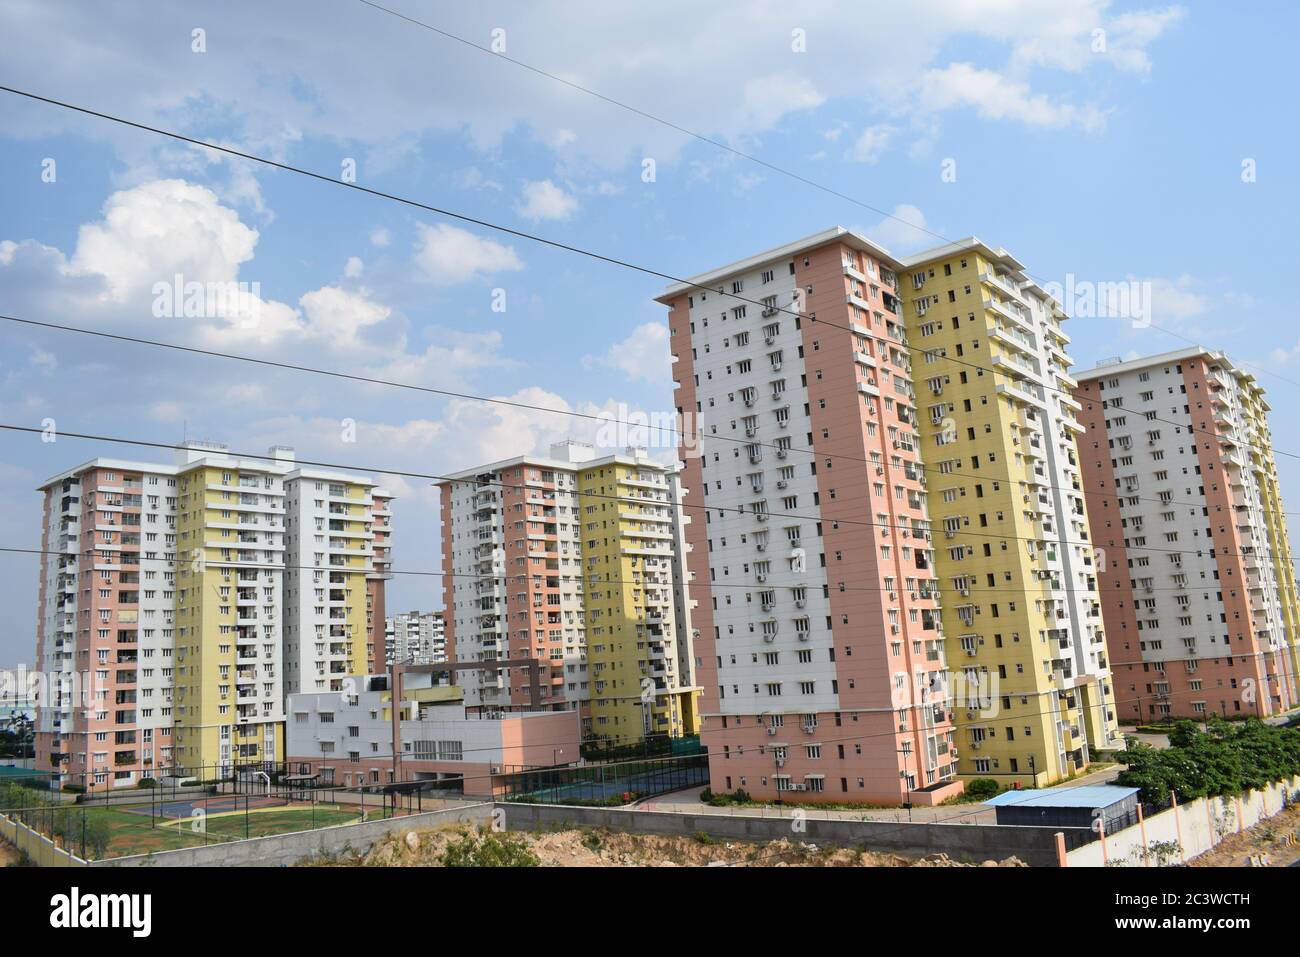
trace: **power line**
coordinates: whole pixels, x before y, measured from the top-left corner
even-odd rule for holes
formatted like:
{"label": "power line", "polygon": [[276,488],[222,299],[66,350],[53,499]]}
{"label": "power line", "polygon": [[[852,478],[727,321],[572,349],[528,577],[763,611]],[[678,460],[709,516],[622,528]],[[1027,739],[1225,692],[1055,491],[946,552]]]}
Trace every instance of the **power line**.
{"label": "power line", "polygon": [[946,242],[951,242],[941,234],[857,199],[835,189],[753,155],[721,141],[700,133],[660,116],[500,52],[495,51],[437,26],[368,0],[358,0],[367,6],[503,61],[634,114],[784,176]]}
{"label": "power line", "polygon": [[[296,464],[325,468],[370,472],[379,474],[427,480],[440,483],[495,487],[527,490],[527,485],[501,482],[480,482],[475,478],[463,478],[377,467],[363,468],[313,460],[295,459]],[[192,447],[178,444],[59,430],[58,435],[62,437],[154,448],[189,451]],[[955,539],[958,534],[1001,541],[1023,541],[1036,544],[1050,542],[1091,548],[1096,546],[1086,540],[1050,539],[1035,537],[969,531],[944,533],[948,539]],[[621,504],[642,506],[648,502],[665,506],[675,504],[665,501],[592,492],[571,492],[575,499],[587,498],[611,500]],[[932,535],[932,530],[893,523],[886,523],[848,519],[836,519],[837,524],[878,528],[894,528],[920,535]],[[1125,550],[1199,556],[1201,551],[1158,548],[1151,546],[1127,546]],[[762,512],[770,518],[781,518],[820,523],[824,521],[821,516],[779,512]],[[280,460],[269,454],[234,452],[224,450],[221,454],[231,457],[275,462]],[[45,434],[46,428],[0,423],[0,430],[33,434]],[[724,517],[730,508],[716,508],[702,504],[674,503],[682,509],[701,509],[707,511],[711,508]],[[1246,554],[1225,551],[1218,554],[1237,556]],[[734,510],[739,514],[746,514],[742,506]]]}
{"label": "power line", "polygon": [[[624,110],[800,183],[879,215],[948,244],[955,241],[934,230],[906,219],[789,169],[746,152],[720,140],[698,132],[654,113],[480,44],[450,31],[370,0],[357,0],[362,4],[477,51]],[[1244,361],[1239,364],[1300,387],[1300,381],[1291,379],[1271,370]],[[1181,334],[1153,323],[1147,323],[1150,327],[1195,345],[1200,343]],[[1025,275],[1042,285],[1042,280],[1025,270]]]}
{"label": "power line", "polygon": [[[595,579],[582,575],[525,572],[511,575],[386,568],[375,570],[375,574],[441,578],[459,578],[474,581],[504,582],[508,586],[511,581],[541,576],[586,586],[624,585],[639,588],[673,588],[666,584],[624,579]],[[357,568],[261,562],[239,567],[270,571],[334,571],[357,574],[366,573],[365,569]],[[51,549],[0,546],[0,553],[94,559],[97,548],[73,552]],[[793,582],[760,584],[714,583],[711,587],[760,591],[784,587],[804,587]],[[972,592],[1017,594],[1034,597],[1034,591],[1021,588],[1002,588],[972,584],[965,589]],[[844,592],[882,592],[921,591],[900,586],[845,586]],[[134,564],[156,563],[174,567],[187,564],[184,557],[162,558],[140,557]],[[1198,589],[1173,586],[1153,587],[1153,591],[1194,591]],[[1058,590],[1073,593],[1081,590],[1071,583],[1054,590],[1044,587],[1044,591]],[[944,589],[938,586],[925,596],[939,598]],[[1127,593],[1130,589],[1099,588],[1094,589],[1100,593],[1114,591]],[[689,588],[689,581],[676,584]],[[114,570],[124,571],[129,569],[122,567]]]}
{"label": "power line", "polygon": [[[610,416],[559,409],[506,399],[440,389],[410,383],[195,347],[168,342],[1,314],[0,320],[46,329],[74,333],[137,345],[149,346],[210,357],[246,362],[286,370],[314,374],[462,399],[619,425],[654,433],[675,435],[682,444],[689,437],[675,426],[638,423]],[[842,453],[829,453],[799,446],[781,446],[771,443],[695,431],[689,438],[700,441],[716,441],[805,454],[869,465],[875,464],[872,460]],[[1203,503],[1172,500],[1168,502],[1147,496],[1128,496],[1099,491],[1085,493],[1122,502],[1133,499],[1166,505],[1204,507]],[[910,467],[915,471],[982,480],[988,476],[954,470],[946,471],[917,462]],[[1078,492],[1083,490],[1037,481],[1033,485],[1057,491]],[[1300,515],[1300,512],[1287,512],[1261,507],[1262,514]]]}
{"label": "power line", "polygon": [[[572,253],[704,291],[719,291],[725,298],[766,308],[772,308],[763,302],[736,294],[725,293],[702,284],[628,261],[481,219],[329,176],[289,164],[127,119],[1,84],[0,90],[55,106],[241,158],[268,166],[406,205]],[[941,357],[997,375],[998,371],[963,362],[952,357]],[[802,313],[778,306],[776,311],[802,319]],[[850,327],[812,318],[817,321],[853,332]],[[1273,449],[1274,453],[1300,458],[1300,454]],[[1073,396],[1064,390],[1044,385],[1045,389]],[[1192,427],[1192,431],[1202,431],[1218,437],[1216,433]],[[1004,377],[1017,381],[1009,372],[1001,372]],[[1181,428],[1181,423],[1168,422]],[[1250,443],[1241,443],[1254,448]]]}

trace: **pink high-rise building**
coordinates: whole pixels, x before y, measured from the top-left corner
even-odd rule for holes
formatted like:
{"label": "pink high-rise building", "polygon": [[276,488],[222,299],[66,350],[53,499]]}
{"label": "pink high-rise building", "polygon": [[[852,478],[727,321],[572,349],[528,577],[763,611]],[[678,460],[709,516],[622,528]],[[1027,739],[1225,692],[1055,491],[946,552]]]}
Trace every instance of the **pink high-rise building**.
{"label": "pink high-rise building", "polygon": [[1104,554],[1098,573],[1119,718],[1137,722],[1179,717],[1269,715],[1292,708],[1299,702],[1300,604],[1266,416],[1269,408],[1258,382],[1223,354],[1193,347],[1126,361],[1115,360],[1077,374],[1083,433],[1078,442],[1093,542]]}
{"label": "pink high-rise building", "polygon": [[959,792],[949,701],[942,680],[945,662],[908,348],[897,293],[895,259],[858,234],[836,228],[697,276],[665,291],[679,413],[699,437],[698,456],[683,448],[691,521],[686,525],[702,723],[713,791],[804,800],[935,803]]}

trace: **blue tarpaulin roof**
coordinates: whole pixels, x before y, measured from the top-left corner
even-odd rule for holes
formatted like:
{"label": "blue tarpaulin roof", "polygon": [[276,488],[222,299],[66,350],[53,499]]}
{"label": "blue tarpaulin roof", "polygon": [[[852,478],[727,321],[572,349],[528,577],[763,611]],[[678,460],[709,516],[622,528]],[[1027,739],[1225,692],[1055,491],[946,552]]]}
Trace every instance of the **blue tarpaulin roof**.
{"label": "blue tarpaulin roof", "polygon": [[1094,809],[1109,807],[1139,792],[1137,788],[1108,785],[1090,785],[1086,786],[1042,789],[1026,789],[1006,791],[983,803],[990,806],[1018,806],[1084,808]]}

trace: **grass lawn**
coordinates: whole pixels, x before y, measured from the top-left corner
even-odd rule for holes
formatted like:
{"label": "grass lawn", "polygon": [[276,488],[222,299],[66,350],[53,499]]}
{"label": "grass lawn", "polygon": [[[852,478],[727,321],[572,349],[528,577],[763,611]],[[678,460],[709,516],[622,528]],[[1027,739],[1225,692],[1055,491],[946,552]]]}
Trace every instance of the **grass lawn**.
{"label": "grass lawn", "polygon": [[[246,816],[244,812],[214,813],[207,818],[205,831],[195,831],[190,821],[156,822],[152,828],[149,815],[112,807],[90,807],[86,809],[87,821],[105,820],[112,833],[105,856],[110,858],[183,848],[357,822],[361,819],[359,809],[345,806],[317,804],[314,809],[310,805],[254,810]],[[368,808],[366,820],[374,820],[389,816],[388,809]],[[72,850],[80,851],[74,838]]]}

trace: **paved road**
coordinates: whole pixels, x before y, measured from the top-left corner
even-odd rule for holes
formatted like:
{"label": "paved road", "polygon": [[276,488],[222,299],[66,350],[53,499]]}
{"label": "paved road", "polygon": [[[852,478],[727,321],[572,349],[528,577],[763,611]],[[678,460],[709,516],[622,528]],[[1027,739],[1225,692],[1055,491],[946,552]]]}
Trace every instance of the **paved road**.
{"label": "paved road", "polygon": [[[996,811],[982,804],[965,804],[930,807],[917,806],[910,810],[899,808],[865,809],[803,808],[798,810],[808,818],[929,823],[938,822],[996,824]],[[701,802],[700,796],[704,788],[698,787],[674,792],[647,799],[635,805],[638,809],[665,811],[677,813],[788,817],[795,813],[797,809],[775,806],[751,807],[713,807]],[[1058,787],[1067,788],[1109,783],[1124,769],[1116,765],[1091,772]]]}
{"label": "paved road", "polygon": [[945,821],[968,823],[995,823],[993,810],[982,805],[973,804],[933,807],[913,807],[910,816],[906,808],[866,809],[804,808],[798,809],[778,806],[744,807],[712,807],[700,801],[701,788],[692,788],[647,799],[636,806],[640,809],[696,814],[754,816],[773,818],[790,817],[797,812],[809,819],[876,820],[904,823],[908,821],[931,823]]}

